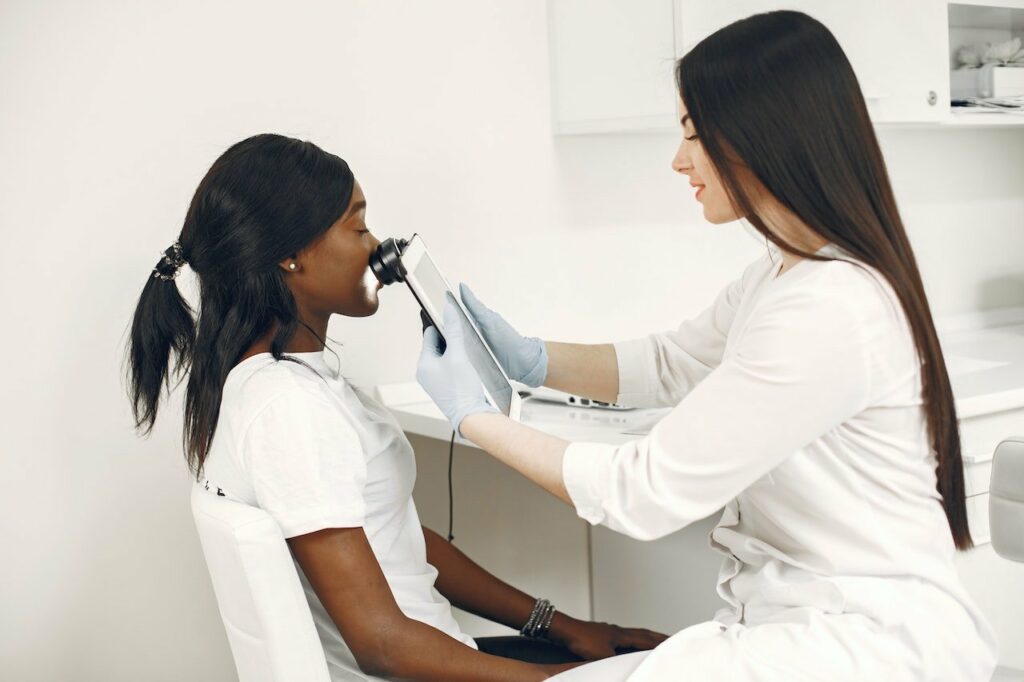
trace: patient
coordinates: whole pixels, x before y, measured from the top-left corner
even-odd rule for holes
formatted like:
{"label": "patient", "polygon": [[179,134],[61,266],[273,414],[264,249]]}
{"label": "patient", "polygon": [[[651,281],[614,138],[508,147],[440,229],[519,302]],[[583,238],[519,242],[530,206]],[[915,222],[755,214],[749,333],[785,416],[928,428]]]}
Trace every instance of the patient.
{"label": "patient", "polygon": [[[173,375],[188,374],[184,416],[184,448],[189,467],[208,491],[266,510],[279,524],[295,558],[333,680],[541,680],[583,661],[656,646],[665,636],[651,632],[577,620],[495,578],[438,535],[420,526],[412,495],[416,474],[413,448],[386,409],[330,370],[323,356],[329,318],[334,314],[357,318],[376,313],[379,287],[367,264],[378,242],[365,225],[366,201],[346,162],[310,143],[267,133],[238,142],[217,159],[197,188],[180,235],[147,279],[134,316],[128,357],[131,399],[138,429],[148,435],[155,422],[162,385]],[[474,639],[462,632],[452,614],[451,605],[532,635],[528,637]],[[196,273],[201,296],[195,320],[173,280],[185,262]]]}

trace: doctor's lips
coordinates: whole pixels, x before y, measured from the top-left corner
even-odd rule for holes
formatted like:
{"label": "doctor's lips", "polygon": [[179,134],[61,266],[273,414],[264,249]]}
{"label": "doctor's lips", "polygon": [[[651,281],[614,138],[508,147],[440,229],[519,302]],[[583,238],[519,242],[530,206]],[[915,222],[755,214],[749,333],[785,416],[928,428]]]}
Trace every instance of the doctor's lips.
{"label": "doctor's lips", "polygon": [[705,185],[697,183],[691,181],[690,184],[693,187],[697,188],[695,195],[695,199],[699,199],[702,193],[705,188]]}

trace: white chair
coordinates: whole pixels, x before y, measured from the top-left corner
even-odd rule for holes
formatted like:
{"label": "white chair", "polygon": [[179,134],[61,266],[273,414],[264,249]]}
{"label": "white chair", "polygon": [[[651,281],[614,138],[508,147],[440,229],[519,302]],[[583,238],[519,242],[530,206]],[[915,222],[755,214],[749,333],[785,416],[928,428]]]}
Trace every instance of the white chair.
{"label": "white chair", "polygon": [[[1013,437],[1005,440],[998,445],[994,453],[990,480],[989,513],[989,525],[992,547],[999,556],[1015,562],[1024,562],[1024,437]],[[1024,672],[1000,668],[992,679],[1001,682],[1024,680]]]}
{"label": "white chair", "polygon": [[1011,561],[1024,562],[1024,436],[1006,439],[998,445],[993,456],[990,487],[989,509],[991,541],[996,553]]}
{"label": "white chair", "polygon": [[240,682],[330,682],[325,655],[288,546],[276,522],[262,510],[226,499],[196,484],[191,495],[192,512],[237,670]]}

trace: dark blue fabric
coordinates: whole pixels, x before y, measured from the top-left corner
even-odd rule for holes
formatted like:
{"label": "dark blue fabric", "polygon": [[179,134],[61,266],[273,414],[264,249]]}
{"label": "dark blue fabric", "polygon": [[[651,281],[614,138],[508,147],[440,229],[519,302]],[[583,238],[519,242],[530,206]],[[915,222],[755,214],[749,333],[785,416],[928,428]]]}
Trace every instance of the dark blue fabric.
{"label": "dark blue fabric", "polygon": [[584,660],[563,647],[545,640],[529,638],[522,636],[499,636],[497,637],[483,637],[475,639],[480,651],[489,654],[533,663],[548,664],[575,662]]}

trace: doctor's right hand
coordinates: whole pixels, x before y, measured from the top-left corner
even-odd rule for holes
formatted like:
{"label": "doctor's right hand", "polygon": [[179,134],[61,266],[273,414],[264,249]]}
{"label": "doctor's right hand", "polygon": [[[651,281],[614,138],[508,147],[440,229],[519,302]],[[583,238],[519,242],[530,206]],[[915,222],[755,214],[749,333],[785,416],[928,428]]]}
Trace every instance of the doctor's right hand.
{"label": "doctor's right hand", "polygon": [[543,340],[535,337],[523,337],[506,321],[497,313],[491,310],[478,300],[467,285],[460,283],[460,292],[461,298],[497,359],[510,378],[532,387],[539,387],[544,383],[548,368],[548,354]]}
{"label": "doctor's right hand", "polygon": [[467,332],[464,326],[453,295],[447,294],[448,299],[443,312],[443,322],[446,338],[442,338],[436,327],[431,325],[424,330],[423,344],[416,374],[416,379],[461,436],[460,425],[465,417],[482,412],[498,412],[487,401],[482,383],[467,354],[464,339]]}

